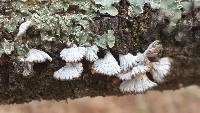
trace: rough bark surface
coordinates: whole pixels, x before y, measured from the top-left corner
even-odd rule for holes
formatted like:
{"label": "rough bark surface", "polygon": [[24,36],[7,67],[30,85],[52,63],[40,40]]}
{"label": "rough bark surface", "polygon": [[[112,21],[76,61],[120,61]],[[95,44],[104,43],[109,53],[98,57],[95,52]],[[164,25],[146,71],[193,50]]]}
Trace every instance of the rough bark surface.
{"label": "rough bark surface", "polygon": [[[162,22],[158,20],[159,13],[146,6],[144,8],[144,13],[137,17],[133,18],[128,17],[127,12],[127,8],[125,3],[121,3],[118,7],[120,14],[117,16],[113,17],[106,15],[100,15],[94,18],[95,22],[91,27],[96,34],[101,34],[109,29],[113,29],[117,38],[115,46],[112,50],[112,52],[117,58],[117,54],[122,53],[126,53],[130,50],[133,54],[139,51],[143,52],[149,43],[157,39],[161,40],[164,46],[164,50],[162,56],[170,56],[173,60],[172,66],[170,74],[166,79],[164,83],[159,84],[159,86],[152,89],[153,90],[173,90],[192,85],[200,85],[200,39],[199,41],[200,31],[199,22],[195,15],[200,13],[198,9],[193,10],[183,16],[183,17],[178,23],[175,30],[169,33],[166,30],[169,20],[165,17]],[[22,77],[23,64],[16,62],[15,58],[16,54],[14,52],[11,56],[4,55],[1,57],[0,64],[0,104],[22,103],[34,100],[39,100],[43,99],[48,100],[66,100],[69,98],[78,98],[88,96],[94,97],[95,96],[120,96],[125,94],[120,92],[118,88],[121,81],[114,77],[110,77],[99,75],[92,75],[89,68],[91,64],[83,60],[84,68],[83,74],[80,78],[70,81],[61,81],[53,79],[53,73],[66,63],[59,58],[59,53],[64,46],[56,43],[51,43],[51,52],[49,53],[52,57],[54,61],[35,65],[34,70],[35,72],[33,76],[27,77]],[[7,35],[6,33],[2,35],[3,31],[0,31],[0,36]],[[102,56],[103,52],[100,52],[100,56]]]}

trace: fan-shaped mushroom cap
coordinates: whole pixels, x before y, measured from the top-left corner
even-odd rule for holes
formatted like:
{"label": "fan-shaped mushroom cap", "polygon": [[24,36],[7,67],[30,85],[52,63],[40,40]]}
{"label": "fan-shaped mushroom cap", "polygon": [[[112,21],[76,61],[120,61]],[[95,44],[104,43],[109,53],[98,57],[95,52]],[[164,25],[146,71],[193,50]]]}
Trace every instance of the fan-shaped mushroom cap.
{"label": "fan-shaped mushroom cap", "polygon": [[139,76],[141,77],[137,77],[131,80],[123,81],[120,85],[120,90],[123,92],[131,92],[138,93],[142,93],[153,87],[157,86],[157,84],[148,79],[149,78],[145,75],[147,74],[143,74],[141,75]]}
{"label": "fan-shaped mushroom cap", "polygon": [[137,65],[144,65],[145,64],[146,65],[150,63],[149,59],[147,58],[145,54],[139,53],[137,53],[136,58]]}
{"label": "fan-shaped mushroom cap", "polygon": [[86,60],[93,62],[97,60],[98,58],[97,53],[99,50],[99,48],[95,45],[94,45],[90,47],[86,47],[86,51],[87,49],[86,54],[85,56]]}
{"label": "fan-shaped mushroom cap", "polygon": [[41,63],[46,61],[47,60],[52,61],[52,59],[48,54],[43,51],[35,49],[30,49],[27,55],[27,58],[23,61],[25,61],[25,65],[23,73],[24,76],[26,76],[30,75],[31,72],[33,72],[33,67],[34,63]]}
{"label": "fan-shaped mushroom cap", "polygon": [[102,74],[110,76],[115,75],[121,72],[120,66],[119,66],[117,61],[116,60],[110,52],[107,52],[104,58],[103,59],[99,59],[96,61],[94,63],[92,67],[93,71],[96,73]]}
{"label": "fan-shaped mushroom cap", "polygon": [[121,73],[116,76],[122,80],[129,80],[133,78],[134,76],[132,73],[132,71],[129,71],[125,73]]}
{"label": "fan-shaped mushroom cap", "polygon": [[146,74],[145,73],[150,71],[150,66],[146,65],[140,65],[133,67],[131,70],[125,73],[122,73],[117,76],[122,80],[129,80],[133,78],[142,74]]}
{"label": "fan-shaped mushroom cap", "polygon": [[61,80],[71,80],[71,79],[80,77],[82,72],[83,72],[83,68],[82,63],[67,63],[65,66],[58,70],[59,71],[54,72],[54,78]]}
{"label": "fan-shaped mushroom cap", "polygon": [[86,48],[84,47],[77,47],[74,43],[73,46],[71,48],[67,48],[63,49],[60,53],[60,57],[67,62],[71,63],[76,62],[80,62],[78,61],[82,60],[86,53]]}
{"label": "fan-shaped mushroom cap", "polygon": [[171,63],[171,59],[167,57],[159,59],[159,61],[157,62],[153,62],[152,64],[152,68],[150,72],[152,75],[154,80],[156,80],[158,82],[162,82],[165,76],[167,76],[167,75],[170,71]]}
{"label": "fan-shaped mushroom cap", "polygon": [[27,55],[27,59],[26,57],[25,62],[40,63],[45,62],[47,60],[52,61],[52,58],[45,52],[40,50],[34,49],[30,49]]}
{"label": "fan-shaped mushroom cap", "polygon": [[120,67],[121,67],[123,71],[127,71],[131,69],[132,67],[133,69],[133,66],[137,65],[136,58],[136,56],[131,55],[133,54],[128,53],[127,55],[119,55]]}

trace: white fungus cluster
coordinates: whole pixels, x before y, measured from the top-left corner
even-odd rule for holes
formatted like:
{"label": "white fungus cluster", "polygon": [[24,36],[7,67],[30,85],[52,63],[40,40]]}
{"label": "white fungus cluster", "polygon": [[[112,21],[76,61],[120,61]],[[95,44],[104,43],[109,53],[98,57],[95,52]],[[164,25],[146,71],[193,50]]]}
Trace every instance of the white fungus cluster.
{"label": "white fungus cluster", "polygon": [[66,61],[66,65],[60,69],[58,71],[54,72],[54,78],[61,80],[69,80],[80,77],[83,71],[83,67],[81,61],[84,58],[89,61],[92,62],[96,61],[98,58],[97,53],[99,50],[97,46],[95,45],[94,45],[90,47],[78,47],[77,45],[73,44],[72,46],[68,48],[64,48],[60,53],[60,57],[64,60]]}
{"label": "white fungus cluster", "polygon": [[27,55],[25,61],[24,59],[25,67],[23,73],[24,76],[27,76],[30,75],[33,71],[34,73],[33,66],[36,62],[37,63],[42,63],[48,60],[51,61],[52,61],[52,59],[48,54],[43,51],[35,49],[30,49]]}
{"label": "white fungus cluster", "polygon": [[[66,65],[60,69],[53,73],[54,78],[61,80],[69,80],[80,77],[83,71],[83,65],[81,61],[84,57],[88,61],[93,62],[91,69],[93,74],[95,73],[110,76],[115,76],[119,77],[123,81],[120,85],[119,89],[123,92],[142,93],[153,87],[157,86],[157,83],[162,82],[164,78],[169,73],[171,65],[171,59],[167,57],[161,58],[159,60],[159,54],[162,50],[162,46],[158,40],[156,40],[150,44],[148,48],[143,53],[139,53],[135,56],[130,53],[125,55],[119,54],[119,64],[110,51],[107,50],[104,58],[99,59],[97,55],[99,48],[95,45],[88,47],[80,47],[74,44],[69,44],[72,46],[65,48],[60,52],[60,56],[62,60],[66,61]],[[27,57],[25,60],[25,68],[23,74],[25,76],[29,75],[33,71],[33,67],[34,63],[41,63],[47,60],[52,61],[52,58],[46,53],[42,51],[35,49],[31,49],[27,55]],[[147,73],[151,74],[154,81],[152,81],[148,78]],[[149,59],[154,59],[153,62]]]}
{"label": "white fungus cluster", "polygon": [[[118,77],[123,81],[120,86],[120,90],[123,92],[127,92],[142,93],[153,87],[157,86],[157,83],[156,83],[152,81],[147,77],[146,73],[151,73],[153,79],[157,82],[162,82],[164,78],[169,72],[171,63],[170,58],[167,57],[159,59],[157,62],[152,62],[148,59],[151,58],[157,59],[159,54],[162,50],[162,46],[157,39],[156,41],[152,42],[149,46],[145,51],[144,53],[139,53],[135,56],[129,54],[131,53],[129,53],[126,55],[120,55],[120,59],[119,57],[120,63],[122,65],[120,65],[123,70],[122,73],[118,74]],[[127,55],[130,56],[132,56],[131,60],[127,60]]]}
{"label": "white fungus cluster", "polygon": [[137,75],[145,73],[149,71],[150,71],[150,66],[145,65],[147,66],[143,65],[139,65],[137,66],[136,66],[131,69],[127,72],[123,73],[121,73],[117,76],[122,80],[129,80],[133,78]]}
{"label": "white fungus cluster", "polygon": [[94,63],[92,67],[93,73],[97,73],[110,76],[115,75],[116,75],[121,72],[121,70],[120,66],[119,66],[117,61],[116,60],[110,52],[107,52],[105,56],[103,57],[105,58],[99,59],[96,61]]}
{"label": "white fungus cluster", "polygon": [[136,60],[136,56],[131,55],[133,54],[128,53],[127,55],[123,55],[121,54],[119,55],[120,65],[123,71],[127,71],[137,64]]}

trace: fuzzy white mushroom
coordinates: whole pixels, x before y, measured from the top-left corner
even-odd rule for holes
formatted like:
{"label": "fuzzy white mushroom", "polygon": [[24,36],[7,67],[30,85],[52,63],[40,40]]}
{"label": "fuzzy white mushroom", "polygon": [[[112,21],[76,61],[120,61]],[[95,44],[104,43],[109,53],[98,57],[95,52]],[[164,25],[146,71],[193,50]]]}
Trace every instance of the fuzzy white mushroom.
{"label": "fuzzy white mushroom", "polygon": [[171,59],[167,57],[165,57],[158,60],[160,61],[157,62],[153,62],[152,64],[152,68],[150,72],[152,75],[154,80],[158,82],[162,82],[165,76],[167,76],[168,73],[169,75],[171,64]]}
{"label": "fuzzy white mushroom", "polygon": [[98,58],[97,53],[99,50],[99,48],[95,45],[94,45],[90,47],[86,47],[86,52],[85,56],[86,60],[93,62],[97,60]]}
{"label": "fuzzy white mushroom", "polygon": [[150,62],[146,55],[143,53],[137,53],[136,58],[137,65],[148,65]]}
{"label": "fuzzy white mushroom", "polygon": [[124,55],[120,54],[119,56],[120,66],[122,69],[122,70],[126,72],[127,71],[133,67],[133,66],[137,65],[136,58],[136,56],[134,56],[130,53],[126,54],[128,55]]}
{"label": "fuzzy white mushroom", "polygon": [[136,57],[135,55],[134,57],[133,55],[129,53],[126,55],[119,55],[120,65],[122,69],[122,70],[126,72],[127,71],[134,66],[144,64],[149,64],[150,62],[148,58],[149,57],[157,57],[159,53],[159,51],[160,53],[162,49],[162,45],[161,45],[159,40],[155,40],[157,41],[152,42],[145,51],[144,53],[137,53]]}
{"label": "fuzzy white mushroom", "polygon": [[86,53],[86,48],[84,47],[77,47],[77,45],[73,44],[73,46],[72,47],[63,49],[60,53],[60,57],[67,62],[71,62],[69,63],[76,62],[80,62],[78,61],[82,60]]}
{"label": "fuzzy white mushroom", "polygon": [[162,50],[163,49],[161,43],[160,45],[160,41],[158,40],[156,40],[150,44],[143,54],[148,57],[151,58],[156,58]]}
{"label": "fuzzy white mushroom", "polygon": [[80,77],[82,72],[83,72],[83,68],[82,63],[67,63],[65,66],[58,70],[59,71],[54,72],[54,78],[61,80],[69,80]]}
{"label": "fuzzy white mushroom", "polygon": [[150,71],[150,66],[148,65],[139,65],[135,67],[131,70],[133,76],[137,76],[136,75],[145,73],[149,71]]}
{"label": "fuzzy white mushroom", "polygon": [[31,75],[29,74],[33,72],[33,65],[36,63],[41,63],[46,61],[47,60],[52,61],[52,59],[48,54],[43,51],[35,49],[30,49],[27,55],[27,57],[24,61],[25,63],[24,72],[23,70],[23,75],[26,76]]}
{"label": "fuzzy white mushroom", "polygon": [[157,84],[148,79],[147,75],[145,74],[144,74],[140,75],[141,76],[135,78],[131,80],[123,81],[120,85],[120,90],[123,92],[131,92],[138,93],[142,93],[153,87],[157,86]]}
{"label": "fuzzy white mushroom", "polygon": [[126,73],[122,73],[117,76],[122,80],[129,80],[133,78],[142,74],[146,74],[145,73],[150,71],[150,66],[148,65],[140,65],[133,67],[131,70]]}
{"label": "fuzzy white mushroom", "polygon": [[102,74],[110,76],[118,74],[122,71],[121,70],[120,66],[119,66],[117,61],[116,60],[110,52],[107,52],[103,59],[99,59],[96,61],[94,63],[92,67],[92,70],[96,73]]}
{"label": "fuzzy white mushroom", "polygon": [[[120,90],[123,92],[129,92],[142,93],[155,86],[157,86],[157,83],[152,82],[147,76],[146,73],[149,72],[152,74],[154,80],[158,81],[156,82],[161,82],[165,76],[169,73],[170,69],[170,59],[168,58],[162,58],[157,62],[155,62],[151,63],[149,59],[150,58],[157,58],[159,54],[162,50],[163,49],[162,46],[158,40],[152,42],[145,51],[144,53],[138,53],[134,58],[135,63],[133,68],[131,70],[129,67],[128,62],[125,66],[125,63],[122,64],[121,62],[125,62],[123,56],[120,56],[120,66],[124,69],[123,70],[125,71],[120,74],[118,74],[118,77],[123,80],[126,80],[122,82],[120,86]],[[125,61],[127,62],[129,61]],[[127,71],[128,69],[128,73]],[[133,61],[133,58],[132,59]]]}
{"label": "fuzzy white mushroom", "polygon": [[27,22],[23,22],[19,27],[19,30],[17,36],[18,37],[19,37],[25,34],[28,29],[31,25],[31,21],[25,21]]}
{"label": "fuzzy white mushroom", "polygon": [[121,73],[117,75],[118,78],[122,80],[129,80],[133,78],[131,77],[134,77],[132,73],[132,71],[129,71],[125,73]]}

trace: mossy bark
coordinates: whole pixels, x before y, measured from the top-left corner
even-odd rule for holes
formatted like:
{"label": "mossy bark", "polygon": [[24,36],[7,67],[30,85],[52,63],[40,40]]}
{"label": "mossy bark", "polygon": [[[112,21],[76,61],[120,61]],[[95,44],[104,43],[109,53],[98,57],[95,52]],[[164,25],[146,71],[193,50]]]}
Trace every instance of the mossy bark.
{"label": "mossy bark", "polygon": [[[161,91],[166,90],[173,90],[192,85],[200,85],[200,43],[199,38],[200,28],[199,26],[200,22],[194,17],[199,13],[198,9],[193,10],[189,13],[185,14],[183,18],[178,23],[175,30],[168,33],[167,28],[170,20],[164,17],[162,21],[158,19],[160,15],[157,11],[152,10],[149,6],[144,6],[144,13],[136,17],[129,17],[127,13],[128,13],[127,3],[121,3],[118,7],[120,15],[113,17],[106,15],[99,15],[94,19],[94,23],[91,27],[92,31],[97,34],[103,34],[106,30],[112,29],[115,31],[116,41],[115,47],[111,48],[111,52],[117,57],[118,54],[124,54],[128,52],[135,53],[144,51],[148,44],[157,39],[161,40],[164,48],[162,56],[168,56],[173,59],[171,71],[164,82],[159,84],[159,86],[152,89]],[[16,60],[17,55],[14,51],[11,55],[2,55],[0,62],[0,104],[22,103],[34,100],[39,100],[43,99],[48,100],[66,100],[69,98],[79,98],[87,96],[120,96],[125,94],[120,92],[118,88],[121,82],[117,77],[109,77],[101,75],[92,75],[90,68],[92,64],[84,60],[82,62],[84,66],[84,71],[81,77],[77,79],[69,81],[60,81],[53,78],[53,73],[64,65],[66,63],[59,58],[59,53],[64,47],[64,45],[57,42],[48,43],[48,52],[53,59],[53,61],[34,65],[34,75],[27,77],[22,76],[23,66],[24,65]],[[10,34],[0,28],[0,38],[12,38],[14,34]],[[38,48],[46,50],[41,44]],[[104,52],[100,52],[101,57]],[[192,22],[187,23],[190,19]]]}

